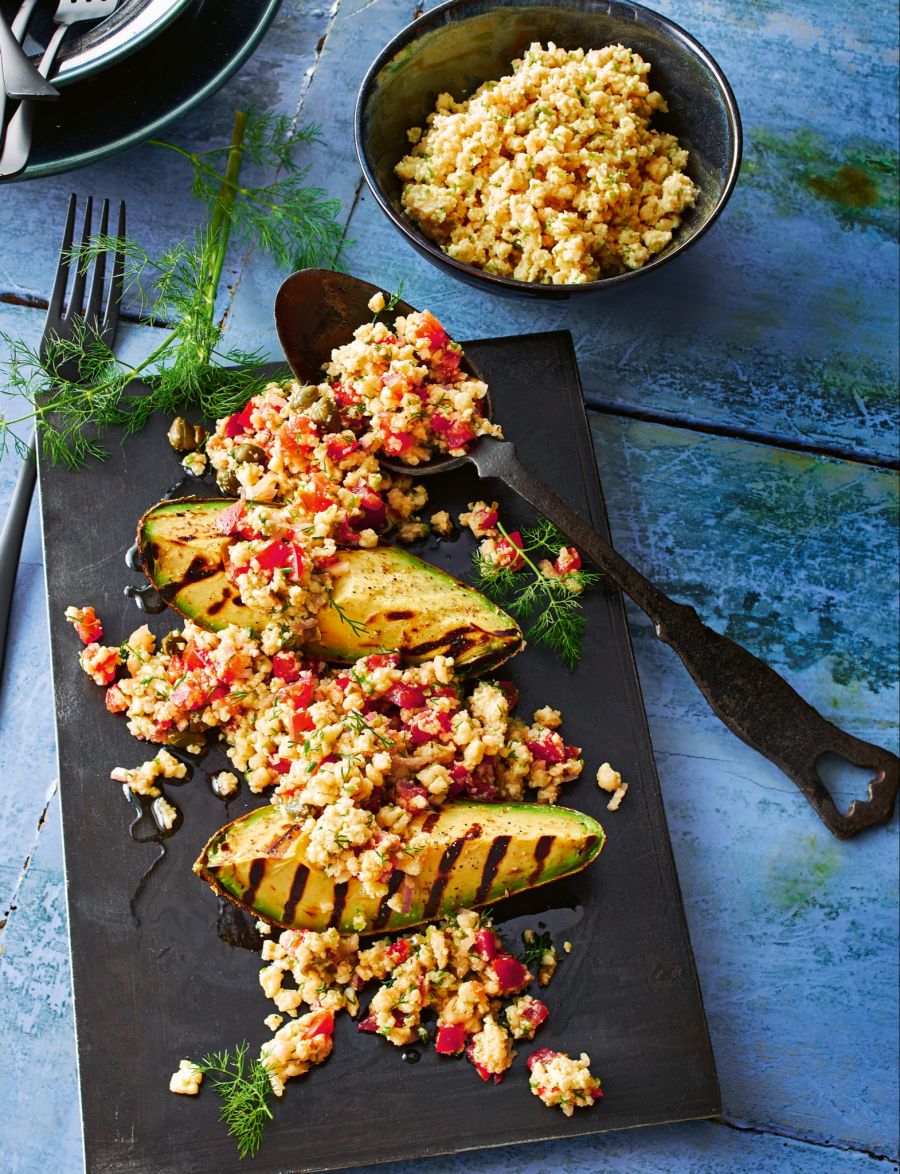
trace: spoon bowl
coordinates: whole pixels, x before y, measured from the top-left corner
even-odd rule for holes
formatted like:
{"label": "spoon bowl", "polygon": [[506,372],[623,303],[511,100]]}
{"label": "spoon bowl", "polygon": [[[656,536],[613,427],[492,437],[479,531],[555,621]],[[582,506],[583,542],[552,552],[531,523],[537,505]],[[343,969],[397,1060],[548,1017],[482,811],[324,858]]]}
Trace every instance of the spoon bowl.
{"label": "spoon bowl", "polygon": [[[352,341],[355,329],[374,320],[368,304],[372,297],[384,291],[379,287],[348,274],[322,269],[305,269],[294,273],[284,280],[276,295],[274,316],[277,332],[290,368],[302,383],[318,384],[323,379],[323,369],[330,360],[334,349]],[[441,454],[418,465],[411,465],[379,454],[379,462],[390,471],[415,477],[428,476],[449,471],[465,463],[468,458]],[[406,315],[416,312],[415,307],[397,298],[391,312],[396,315]],[[460,366],[472,377],[487,382],[465,353]],[[492,404],[489,391],[483,403],[485,417],[492,419]]]}

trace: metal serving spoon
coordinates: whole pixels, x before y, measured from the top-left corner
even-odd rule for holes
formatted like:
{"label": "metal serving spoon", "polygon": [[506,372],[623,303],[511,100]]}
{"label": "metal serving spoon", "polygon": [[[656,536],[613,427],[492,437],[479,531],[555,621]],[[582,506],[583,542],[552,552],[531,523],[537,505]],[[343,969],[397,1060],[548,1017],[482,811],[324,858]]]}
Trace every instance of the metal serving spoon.
{"label": "metal serving spoon", "polygon": [[[582,553],[637,603],[653,622],[658,636],[678,653],[702,693],[727,727],[792,778],[834,836],[845,838],[891,817],[900,780],[900,760],[893,754],[841,731],[810,706],[774,670],[745,649],[703,624],[693,608],[673,601],[635,569],[557,495],[519,463],[512,443],[480,436],[463,457],[442,456],[417,467],[383,459],[385,467],[414,477],[436,475],[471,461],[481,477],[501,480],[555,524]],[[367,304],[379,288],[347,274],[311,269],[292,274],[279,288],[275,305],[276,328],[290,367],[303,382],[318,383],[333,349],[351,340],[354,329],[373,318]],[[853,800],[846,814],[839,811],[816,769],[821,758],[831,753],[873,773],[866,800]],[[409,314],[414,308],[399,300],[394,308],[398,314]],[[467,358],[462,365],[475,377],[479,374]]]}

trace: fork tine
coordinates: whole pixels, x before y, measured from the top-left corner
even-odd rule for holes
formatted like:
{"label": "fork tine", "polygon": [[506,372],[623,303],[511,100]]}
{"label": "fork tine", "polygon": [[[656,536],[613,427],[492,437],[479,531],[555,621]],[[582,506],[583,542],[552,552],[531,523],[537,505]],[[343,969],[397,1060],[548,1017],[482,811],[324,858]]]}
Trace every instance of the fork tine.
{"label": "fork tine", "polygon": [[[112,279],[100,328],[100,336],[107,345],[111,345],[115,336],[121,305],[124,274],[124,252],[119,248],[116,253]],[[126,208],[125,201],[120,201],[116,236],[120,239],[124,238],[126,230]]]}
{"label": "fork tine", "polygon": [[68,307],[66,313],[66,318],[70,320],[74,317],[82,315],[82,304],[86,279],[86,274],[83,262],[82,255],[90,240],[91,230],[93,198],[88,196],[86,202],[83,220],[81,239],[78,249],[74,257],[75,265],[75,275]]}
{"label": "fork tine", "polygon": [[[105,277],[107,252],[103,251],[97,258],[92,275],[84,315],[85,321],[95,326],[99,325],[100,313]],[[104,199],[102,206],[99,235],[104,236],[108,233],[109,203],[108,199]]]}
{"label": "fork tine", "polygon": [[62,308],[70,267],[70,252],[73,240],[75,214],[77,202],[76,194],[72,193],[70,197],[62,243],[53,287],[48,306],[48,318],[59,320],[62,316]]}

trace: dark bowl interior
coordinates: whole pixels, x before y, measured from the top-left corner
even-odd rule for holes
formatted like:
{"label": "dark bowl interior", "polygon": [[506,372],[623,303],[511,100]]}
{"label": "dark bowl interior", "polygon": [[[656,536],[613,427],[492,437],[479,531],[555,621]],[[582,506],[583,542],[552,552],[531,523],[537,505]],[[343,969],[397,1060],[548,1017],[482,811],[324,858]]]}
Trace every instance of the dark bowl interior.
{"label": "dark bowl interior", "polygon": [[[741,130],[737,107],[727,80],[704,48],[679,27],[653,11],[621,0],[578,0],[552,5],[535,0],[453,0],[406,27],[382,52],[363,81],[356,109],[356,144],[364,176],[385,212],[419,252],[450,274],[484,288],[527,296],[558,297],[606,288],[656,268],[696,239],[721,211],[735,182],[741,156]],[[700,189],[697,203],[686,214],[671,244],[641,269],[582,285],[556,286],[523,282],[489,274],[445,256],[404,214],[401,204],[401,184],[392,169],[409,149],[407,129],[424,124],[440,93],[449,91],[457,100],[469,96],[482,82],[509,74],[512,62],[534,41],[587,50],[620,41],[651,63],[650,85],[665,96],[671,112],[654,116],[654,126],[677,135],[690,152],[688,173]]]}

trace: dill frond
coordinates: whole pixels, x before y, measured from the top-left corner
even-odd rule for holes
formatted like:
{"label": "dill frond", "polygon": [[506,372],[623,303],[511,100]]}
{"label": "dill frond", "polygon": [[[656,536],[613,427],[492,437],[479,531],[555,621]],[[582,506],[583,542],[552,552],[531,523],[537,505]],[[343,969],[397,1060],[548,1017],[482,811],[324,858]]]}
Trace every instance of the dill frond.
{"label": "dill frond", "polygon": [[335,610],[341,622],[350,628],[354,635],[359,635],[369,630],[368,626],[363,622],[355,620],[347,614],[345,610],[337,603],[331,589],[326,588],[325,593],[329,602],[329,606]]}
{"label": "dill frond", "polygon": [[269,1102],[273,1094],[267,1066],[260,1059],[247,1061],[248,1043],[244,1041],[234,1049],[234,1056],[228,1050],[208,1055],[198,1064],[205,1076],[209,1076],[213,1087],[222,1100],[220,1118],[228,1127],[228,1133],[235,1139],[241,1158],[253,1157],[259,1149],[265,1128],[274,1117]]}

